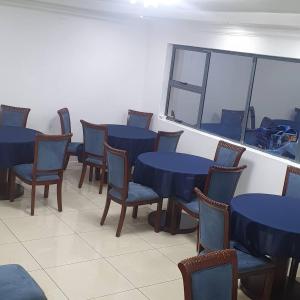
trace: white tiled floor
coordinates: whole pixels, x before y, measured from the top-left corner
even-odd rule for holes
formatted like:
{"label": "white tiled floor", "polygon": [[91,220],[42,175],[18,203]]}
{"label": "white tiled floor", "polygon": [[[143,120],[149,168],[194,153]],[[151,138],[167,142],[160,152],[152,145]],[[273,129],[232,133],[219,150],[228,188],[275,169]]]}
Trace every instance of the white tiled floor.
{"label": "white tiled floor", "polygon": [[[120,206],[112,203],[105,225],[101,227],[99,224],[105,202],[106,188],[102,195],[98,194],[98,182],[88,183],[87,180],[81,190],[77,187],[80,174],[80,166],[72,161],[64,176],[63,199],[63,212],[58,214],[56,200],[56,191],[54,187],[50,188],[49,199],[44,199],[42,188],[37,190],[36,216],[30,217],[30,189],[26,186],[25,195],[12,203],[8,201],[0,201],[0,264],[17,263],[26,268],[45,292],[49,300],[73,299],[83,300],[87,299],[102,300],[183,300],[183,289],[181,275],[176,264],[182,259],[196,254],[195,248],[196,242],[195,234],[173,236],[163,232],[156,234],[147,222],[147,214],[157,207],[146,206],[139,209],[138,220],[131,219],[131,209],[128,210],[121,237],[116,239],[115,233],[120,212]],[[238,300],[247,299],[241,292]]]}

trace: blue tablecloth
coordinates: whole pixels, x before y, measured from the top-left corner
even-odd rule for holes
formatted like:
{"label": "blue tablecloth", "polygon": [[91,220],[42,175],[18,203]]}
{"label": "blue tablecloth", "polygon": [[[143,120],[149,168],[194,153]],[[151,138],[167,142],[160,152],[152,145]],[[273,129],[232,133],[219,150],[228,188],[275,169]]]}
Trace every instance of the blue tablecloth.
{"label": "blue tablecloth", "polygon": [[300,199],[290,197],[265,194],[245,194],[234,198],[231,203],[231,234],[233,239],[239,242],[247,248],[251,253],[259,255],[269,255],[273,257],[287,258],[291,257],[300,258]]}
{"label": "blue tablecloth", "polygon": [[[127,151],[128,159],[130,165],[134,165],[137,158],[141,153],[152,151],[154,150],[155,143],[157,134],[151,130],[135,127],[123,125],[116,125],[108,124],[108,144],[113,147],[119,149]],[[77,150],[78,160],[82,162],[81,155],[82,157],[83,146],[81,145]]]}
{"label": "blue tablecloth", "polygon": [[0,168],[9,168],[15,165],[25,163],[32,163],[34,158],[34,147],[35,137],[38,132],[34,130],[26,128],[14,127],[4,126],[0,128]]}
{"label": "blue tablecloth", "polygon": [[163,152],[150,152],[139,155],[135,166],[133,178],[134,182],[150,187],[160,196],[165,198],[172,197],[178,197],[186,201],[192,201],[194,187],[202,187],[210,166],[214,165],[213,161],[200,157],[181,153]]}

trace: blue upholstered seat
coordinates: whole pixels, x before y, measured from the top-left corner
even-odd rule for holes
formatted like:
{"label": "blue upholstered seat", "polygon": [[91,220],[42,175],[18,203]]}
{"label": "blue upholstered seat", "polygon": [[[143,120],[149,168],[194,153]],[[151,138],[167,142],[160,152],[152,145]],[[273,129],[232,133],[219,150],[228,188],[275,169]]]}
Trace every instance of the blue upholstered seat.
{"label": "blue upholstered seat", "polygon": [[182,205],[185,208],[196,215],[200,214],[199,213],[199,202],[197,198],[198,197],[194,197],[190,202],[187,202],[179,198],[176,198],[176,201]]}
{"label": "blue upholstered seat", "polygon": [[[14,167],[13,166],[13,170],[16,174],[16,175],[21,177],[29,181],[32,181],[32,176],[33,164],[21,164],[23,165],[18,165]],[[37,175],[36,177],[36,181],[40,182],[44,181],[55,180],[59,180],[59,176],[55,174],[53,175]]]}
{"label": "blue upholstered seat", "polygon": [[38,285],[28,273],[24,269],[24,268],[19,265],[12,264],[10,265],[4,265],[0,266],[0,299],[5,300],[47,300],[47,299],[44,293]]}
{"label": "blue upholstered seat", "polygon": [[74,142],[70,142],[67,149],[68,152],[73,154],[77,154],[77,151],[78,147],[82,144],[80,143]]}
{"label": "blue upholstered seat", "polygon": [[4,126],[10,126],[23,127],[24,119],[24,115],[22,112],[10,111],[2,111],[1,116],[1,124]]}
{"label": "blue upholstered seat", "polygon": [[[133,182],[129,182],[128,189],[128,197],[125,202],[129,202],[140,201],[155,199],[160,197],[150,188]],[[111,196],[121,200],[121,196],[120,192],[113,188],[108,192]]]}
{"label": "blue upholstered seat", "polygon": [[87,157],[85,160],[86,162],[98,165],[102,165],[103,163],[103,159],[99,158],[100,159],[92,157]]}
{"label": "blue upholstered seat", "polygon": [[238,166],[239,161],[242,154],[246,149],[226,142],[221,140],[218,144],[215,157],[214,160],[216,163],[218,165],[226,167],[234,167]]}
{"label": "blue upholstered seat", "polygon": [[221,123],[225,125],[236,126],[241,126],[244,116],[244,111],[232,110],[222,109],[221,122]]}

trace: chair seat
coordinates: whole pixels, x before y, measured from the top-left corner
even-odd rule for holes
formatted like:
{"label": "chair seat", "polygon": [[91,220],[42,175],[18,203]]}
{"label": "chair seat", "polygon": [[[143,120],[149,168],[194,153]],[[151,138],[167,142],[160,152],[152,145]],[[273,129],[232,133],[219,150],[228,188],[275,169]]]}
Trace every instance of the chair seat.
{"label": "chair seat", "polygon": [[70,142],[68,145],[67,152],[75,155],[76,153],[77,155],[77,151],[78,147],[82,144],[80,143],[74,142]]}
{"label": "chair seat", "polygon": [[236,242],[230,242],[230,247],[235,249],[237,254],[238,264],[238,272],[241,273],[247,273],[261,268],[265,268],[269,266],[270,266],[270,262],[271,261],[266,258],[262,257],[257,257],[250,254],[243,246]]}
{"label": "chair seat", "polygon": [[[159,198],[159,197],[151,188],[132,182],[129,183],[128,193],[128,197],[125,202],[145,201]],[[109,194],[113,197],[121,200],[121,195],[116,189],[112,188],[109,192]]]}
{"label": "chair seat", "polygon": [[85,162],[90,163],[101,166],[103,165],[103,159],[91,157],[89,157],[85,159]]}
{"label": "chair seat", "polygon": [[[21,177],[29,181],[32,181],[32,174],[33,164],[23,164],[13,167],[13,171],[15,172],[17,176]],[[36,181],[40,182],[47,181],[58,180],[60,179],[58,175],[40,175],[36,176]]]}
{"label": "chair seat", "polygon": [[179,198],[176,198],[176,201],[182,205],[180,206],[182,206],[195,215],[199,215],[199,211],[200,207],[199,205],[199,201],[197,197],[195,197],[189,202],[183,200]]}
{"label": "chair seat", "polygon": [[19,265],[12,264],[10,265],[4,265],[0,266],[0,299],[11,300],[47,300],[47,299],[44,293],[38,285],[26,271]]}

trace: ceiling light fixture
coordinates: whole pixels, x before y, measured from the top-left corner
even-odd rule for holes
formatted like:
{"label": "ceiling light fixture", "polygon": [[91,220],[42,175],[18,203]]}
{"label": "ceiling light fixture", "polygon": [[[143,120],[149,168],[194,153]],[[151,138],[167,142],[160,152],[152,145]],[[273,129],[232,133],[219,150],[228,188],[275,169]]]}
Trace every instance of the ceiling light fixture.
{"label": "ceiling light fixture", "polygon": [[145,8],[150,7],[157,7],[161,5],[166,5],[168,6],[177,4],[181,1],[179,0],[130,0],[130,3],[133,4],[142,4]]}

